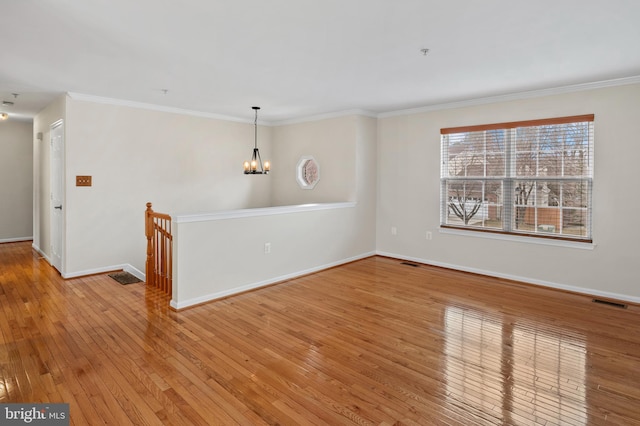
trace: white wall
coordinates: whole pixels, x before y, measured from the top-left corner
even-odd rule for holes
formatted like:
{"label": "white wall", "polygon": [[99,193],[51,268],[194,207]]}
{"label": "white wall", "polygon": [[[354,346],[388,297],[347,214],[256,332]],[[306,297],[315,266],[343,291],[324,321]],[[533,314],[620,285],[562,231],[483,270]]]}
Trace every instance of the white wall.
{"label": "white wall", "polygon": [[[66,229],[65,276],[72,276],[101,271],[128,264],[144,272],[146,245],[143,220],[146,202],[151,201],[156,211],[173,214],[204,212],[269,205],[271,196],[268,176],[244,176],[242,162],[250,156],[253,145],[253,124],[228,121],[74,99],[67,96],[65,101]],[[270,129],[259,126],[260,148],[270,151]],[[91,175],[93,187],[75,187],[75,175]],[[49,173],[42,164],[43,174]]]}
{"label": "white wall", "polygon": [[[36,117],[34,132],[43,132],[44,142],[49,141],[49,126],[62,117],[65,122],[65,251],[63,269],[67,277],[99,272],[130,265],[136,270],[143,271],[146,251],[143,222],[145,203],[151,201],[156,211],[177,215],[288,204],[356,200],[356,173],[358,169],[375,170],[375,120],[353,116],[272,128],[259,125],[258,138],[261,153],[273,161],[273,172],[267,176],[247,176],[242,173],[242,162],[250,156],[253,143],[253,124],[221,120],[90,101],[66,96],[59,99]],[[46,256],[49,250],[49,144],[36,141],[34,158],[38,183],[35,212],[39,215],[37,244]],[[362,200],[355,209],[365,233],[357,236],[371,253],[375,248],[375,182],[369,175],[367,183],[362,184]],[[315,155],[322,167],[321,183],[313,190],[300,190],[295,180],[295,168],[299,155]],[[76,175],[92,175],[92,187],[75,187]],[[278,141],[272,142],[274,132],[278,134]],[[357,159],[356,151],[364,153]],[[292,260],[294,271],[299,269]]]}
{"label": "white wall", "polygon": [[[356,180],[355,175],[357,132],[357,116],[347,116],[337,118],[273,127],[273,171],[271,175],[273,180],[272,205],[293,205],[297,204],[354,200],[356,196]],[[302,156],[313,156],[320,167],[320,179],[313,189],[301,189],[296,180],[296,166]]]}
{"label": "white wall", "polygon": [[33,197],[33,164],[32,121],[5,120],[0,122],[0,238],[0,242],[14,241],[31,239],[33,235]]}
{"label": "white wall", "polygon": [[[440,110],[381,118],[378,124],[378,171],[377,246],[378,252],[404,258],[519,279],[524,281],[640,302],[640,287],[635,267],[640,259],[638,252],[640,229],[635,222],[634,212],[640,211],[640,198],[634,192],[640,149],[637,136],[637,119],[640,115],[640,85],[627,85],[565,94],[461,108]],[[593,234],[595,249],[588,250],[438,233],[439,218],[440,128],[595,113],[595,169],[593,195]],[[433,240],[425,240],[426,231],[433,232]],[[391,226],[397,227],[397,235],[391,235]]]}
{"label": "white wall", "polygon": [[[262,209],[258,212],[239,212],[237,217],[207,217],[194,221],[188,217],[176,217],[174,228],[174,280],[172,306],[180,308],[264,285],[373,254],[375,250],[376,144],[376,123],[374,119],[356,116],[281,127],[274,134],[273,146],[277,146],[273,174],[280,173],[281,179],[274,180],[274,193],[281,204],[323,203],[328,199],[351,197],[353,202],[325,210],[326,205],[316,207]],[[312,154],[321,164],[322,171],[321,180],[326,178],[325,190],[301,190],[295,180],[295,169],[299,155]],[[324,147],[317,149],[308,142],[326,134],[334,134],[331,139],[322,143]],[[264,244],[270,243],[271,252],[265,255]]]}
{"label": "white wall", "polygon": [[[375,247],[366,234],[372,234],[373,224],[367,229],[357,205],[311,211],[297,211],[292,207],[285,213],[180,223],[181,218],[177,216],[178,223],[174,225],[174,278],[172,306],[181,308],[236,293],[374,254]],[[265,253],[265,243],[270,244],[270,253]],[[258,210],[281,210],[276,207]]]}
{"label": "white wall", "polygon": [[[373,247],[378,253],[600,295],[640,301],[640,290],[633,265],[639,260],[636,246],[640,232],[629,212],[638,211],[640,200],[632,191],[640,145],[636,143],[635,119],[640,112],[640,85],[636,84],[452,109],[444,109],[375,119],[352,116],[274,127],[259,127],[259,144],[262,154],[273,161],[273,172],[267,176],[243,176],[241,163],[252,153],[253,123],[240,123],[61,98],[34,119],[34,134],[41,131],[48,142],[49,126],[59,118],[66,118],[66,271],[73,275],[125,264],[144,270],[145,241],[143,231],[144,204],[151,200],[156,210],[173,214],[194,213],[267,206],[318,202],[357,201],[351,218],[346,219],[346,224],[357,228],[339,243],[350,248],[341,255],[355,257]],[[595,167],[593,229],[595,249],[589,250],[439,233],[439,206],[440,128],[497,122],[512,121],[595,113]],[[34,218],[34,246],[48,249],[48,145],[34,142]],[[301,190],[295,181],[295,167],[300,155],[314,155],[321,165],[321,180],[315,190]],[[312,242],[331,235],[331,229],[343,230],[342,222],[331,227],[330,222],[344,220],[327,216],[316,228],[327,235],[311,235]],[[93,175],[93,188],[75,188],[74,175]],[[273,223],[275,236],[262,236],[277,242],[280,234],[289,232],[286,223]],[[302,271],[307,265],[303,259],[290,258],[285,261]],[[315,258],[314,265],[331,263],[333,258]],[[237,239],[249,235],[240,226]],[[425,232],[433,232],[433,240],[425,240]],[[261,257],[264,240],[257,244]],[[391,226],[397,228],[397,235],[391,235]]]}

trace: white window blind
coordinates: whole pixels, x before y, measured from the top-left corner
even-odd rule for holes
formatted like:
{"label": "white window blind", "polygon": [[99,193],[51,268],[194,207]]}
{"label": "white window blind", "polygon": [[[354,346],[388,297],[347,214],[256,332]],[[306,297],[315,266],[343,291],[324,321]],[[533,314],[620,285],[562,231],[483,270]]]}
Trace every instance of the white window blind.
{"label": "white window blind", "polygon": [[591,242],[591,197],[593,174],[594,114],[538,120],[441,129],[442,150],[441,185],[441,226],[457,228]]}

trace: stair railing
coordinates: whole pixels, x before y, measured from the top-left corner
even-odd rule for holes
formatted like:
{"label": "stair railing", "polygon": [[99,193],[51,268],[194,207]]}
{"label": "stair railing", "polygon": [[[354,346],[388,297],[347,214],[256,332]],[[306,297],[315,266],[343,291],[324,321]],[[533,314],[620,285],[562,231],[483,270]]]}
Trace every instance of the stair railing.
{"label": "stair railing", "polygon": [[145,220],[145,232],[147,240],[147,253],[145,269],[146,279],[146,284],[159,289],[168,295],[172,296],[172,249],[171,216],[167,214],[159,213],[153,211],[151,202],[146,203]]}

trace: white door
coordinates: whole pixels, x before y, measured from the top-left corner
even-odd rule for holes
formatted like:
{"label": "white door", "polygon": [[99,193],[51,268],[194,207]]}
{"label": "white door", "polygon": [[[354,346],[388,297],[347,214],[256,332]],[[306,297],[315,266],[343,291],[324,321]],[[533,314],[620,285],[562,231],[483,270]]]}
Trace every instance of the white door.
{"label": "white door", "polygon": [[51,202],[51,236],[50,257],[51,263],[62,275],[63,254],[64,202],[64,130],[63,121],[61,120],[51,126],[50,182],[51,188],[51,194],[50,198]]}

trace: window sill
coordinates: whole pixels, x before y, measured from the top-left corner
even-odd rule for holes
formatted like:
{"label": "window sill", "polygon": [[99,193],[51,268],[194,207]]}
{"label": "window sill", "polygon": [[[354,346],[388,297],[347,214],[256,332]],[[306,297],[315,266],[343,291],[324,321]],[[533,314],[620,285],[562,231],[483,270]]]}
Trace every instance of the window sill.
{"label": "window sill", "polygon": [[489,239],[500,240],[533,244],[572,248],[587,250],[594,250],[597,244],[590,242],[585,242],[545,238],[541,237],[539,238],[532,236],[524,236],[509,234],[505,234],[490,232],[481,232],[456,228],[440,227],[439,232],[443,234],[466,236]]}

